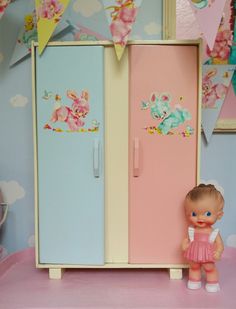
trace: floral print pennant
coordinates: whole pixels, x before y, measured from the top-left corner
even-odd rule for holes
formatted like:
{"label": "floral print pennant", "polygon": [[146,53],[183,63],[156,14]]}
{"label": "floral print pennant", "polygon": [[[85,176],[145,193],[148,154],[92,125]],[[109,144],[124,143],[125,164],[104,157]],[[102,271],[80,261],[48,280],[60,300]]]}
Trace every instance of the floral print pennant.
{"label": "floral print pennant", "polygon": [[10,4],[11,0],[0,0],[0,20],[4,14],[6,9],[9,4]]}
{"label": "floral print pennant", "polygon": [[202,125],[203,129],[207,142],[210,142],[211,136],[213,132],[215,125],[219,115],[226,96],[228,91],[229,86],[236,66],[232,65],[203,65],[203,71],[202,94]]}
{"label": "floral print pennant", "polygon": [[[18,34],[16,43],[14,51],[10,62],[10,66],[14,65],[20,61],[27,58],[28,54],[29,56],[31,52],[31,45],[32,41],[38,42],[37,22],[36,13],[32,2],[30,2],[28,13],[24,16],[22,20],[23,24]],[[52,36],[53,37],[57,35],[66,29],[70,27],[70,25],[66,22],[62,21],[58,26]]]}
{"label": "floral print pennant", "polygon": [[103,0],[103,3],[105,10],[110,29],[114,43],[116,54],[119,61],[122,56],[130,34],[132,29],[132,27],[136,20],[137,14],[143,0]]}
{"label": "floral print pennant", "polygon": [[60,21],[62,16],[68,5],[70,1],[71,0],[35,0],[36,5],[37,23],[38,34],[39,50],[39,54],[41,54],[42,53],[52,34],[56,27]]}
{"label": "floral print pennant", "polygon": [[[234,27],[233,42],[231,48],[230,60],[230,64],[236,64],[236,0],[234,0],[233,7],[233,18],[232,18],[234,23]],[[234,90],[235,96],[236,94],[236,72],[234,72],[234,74],[232,78],[232,83]]]}

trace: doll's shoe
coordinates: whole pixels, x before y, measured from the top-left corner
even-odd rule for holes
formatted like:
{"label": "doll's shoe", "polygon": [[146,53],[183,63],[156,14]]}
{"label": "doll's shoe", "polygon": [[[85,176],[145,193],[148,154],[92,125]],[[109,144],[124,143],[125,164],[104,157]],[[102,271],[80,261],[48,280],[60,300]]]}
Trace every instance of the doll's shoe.
{"label": "doll's shoe", "polygon": [[207,292],[209,292],[214,293],[220,291],[220,288],[219,283],[207,283],[205,287]]}
{"label": "doll's shoe", "polygon": [[201,287],[201,281],[194,281],[188,280],[188,281],[187,285],[188,289],[194,290],[202,288]]}

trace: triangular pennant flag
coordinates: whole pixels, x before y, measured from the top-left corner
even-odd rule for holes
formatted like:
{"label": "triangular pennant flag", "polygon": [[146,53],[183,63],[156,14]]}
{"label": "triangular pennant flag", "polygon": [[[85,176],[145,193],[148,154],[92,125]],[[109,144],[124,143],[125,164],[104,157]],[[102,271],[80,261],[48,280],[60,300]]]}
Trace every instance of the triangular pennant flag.
{"label": "triangular pennant flag", "polygon": [[8,5],[10,4],[11,0],[0,0],[0,19],[1,19],[5,12]]}
{"label": "triangular pennant flag", "polygon": [[39,46],[39,54],[41,54],[42,53],[50,38],[56,27],[60,21],[62,16],[68,5],[70,1],[71,0],[35,0],[37,17],[38,40]]}
{"label": "triangular pennant flag", "polygon": [[235,95],[236,97],[236,72],[235,72],[232,79],[232,83]]}
{"label": "triangular pennant flag", "polygon": [[[28,11],[32,13],[30,13],[25,15],[24,18],[24,24],[20,30],[18,35],[17,40],[13,54],[10,62],[10,66],[12,66],[30,54],[31,50],[31,42],[34,41],[38,41],[37,27],[36,14],[34,8],[32,11],[32,9]],[[54,37],[61,33],[63,31],[70,27],[70,26],[67,22],[61,21],[54,33],[53,36]]]}
{"label": "triangular pennant flag", "polygon": [[107,38],[96,32],[92,30],[85,27],[79,23],[78,23],[75,25],[68,21],[73,29],[72,31],[74,35],[74,40],[77,41],[99,41],[108,40]]}
{"label": "triangular pennant flag", "polygon": [[226,1],[227,0],[189,0],[189,1],[194,12],[200,28],[203,34],[210,49],[211,50],[213,49],[216,36],[220,23],[223,13],[224,8]]}
{"label": "triangular pennant flag", "polygon": [[202,94],[202,125],[203,129],[207,142],[209,142],[219,115],[227,93],[234,71],[236,67],[235,65],[203,65],[203,71]]}
{"label": "triangular pennant flag", "polygon": [[[236,64],[236,17],[234,14],[234,29],[233,42],[231,47],[230,60],[229,58],[230,64]],[[232,78],[232,83],[234,90],[235,96],[236,94],[236,72],[234,72],[234,74]],[[236,0],[235,0],[234,5],[235,13],[236,11]]]}
{"label": "triangular pennant flag", "polygon": [[102,0],[106,14],[114,44],[118,60],[120,60],[122,56],[130,34],[132,27],[136,20],[137,14],[143,0]]}

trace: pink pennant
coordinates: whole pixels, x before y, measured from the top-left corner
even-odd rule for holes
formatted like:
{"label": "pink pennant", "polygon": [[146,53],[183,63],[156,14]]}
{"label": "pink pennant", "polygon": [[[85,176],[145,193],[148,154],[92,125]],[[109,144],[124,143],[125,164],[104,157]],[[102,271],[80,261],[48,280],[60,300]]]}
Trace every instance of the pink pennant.
{"label": "pink pennant", "polygon": [[113,40],[118,60],[120,60],[122,56],[130,34],[131,33],[133,24],[135,23],[139,7],[141,6],[142,0],[103,0],[103,3]]}
{"label": "pink pennant", "polygon": [[0,0],[0,20],[4,14],[6,9],[9,4],[10,4],[11,0]]}
{"label": "pink pennant", "polygon": [[223,13],[224,8],[226,1],[227,0],[189,0],[189,1],[194,12],[200,28],[203,34],[210,49],[211,51],[213,48],[217,33]]}

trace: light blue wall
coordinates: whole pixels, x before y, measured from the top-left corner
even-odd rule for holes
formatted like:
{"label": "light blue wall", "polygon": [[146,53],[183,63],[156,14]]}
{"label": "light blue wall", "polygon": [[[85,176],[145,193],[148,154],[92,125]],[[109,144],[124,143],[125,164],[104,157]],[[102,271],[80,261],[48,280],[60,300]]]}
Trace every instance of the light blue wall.
{"label": "light blue wall", "polygon": [[[32,126],[31,89],[31,73],[30,62],[29,58],[9,70],[9,63],[15,44],[18,32],[22,24],[22,19],[31,0],[16,0],[9,8],[0,22],[0,143],[0,182],[8,185],[9,195],[12,201],[7,222],[0,231],[0,244],[10,253],[27,247],[33,244],[34,226],[34,203],[33,180],[33,149]],[[236,234],[236,207],[235,186],[236,165],[235,161],[236,143],[236,135],[215,135],[212,139],[210,146],[202,145],[202,179],[215,179],[224,187],[226,203],[225,216],[220,224],[222,228],[224,239],[230,234]],[[145,0],[139,14],[132,34],[132,38],[160,39],[160,34],[157,30],[160,26],[162,9],[159,0]],[[90,17],[85,17],[79,13],[75,13],[73,9],[76,0],[73,0],[64,18],[69,19],[75,24],[79,23],[109,38],[110,37],[104,12],[101,10]],[[22,103],[23,107],[13,107],[9,100],[17,95],[24,96],[18,103]],[[69,32],[62,40],[73,40],[73,35]],[[6,253],[0,248],[0,258]],[[97,0],[83,0],[87,1],[99,1]],[[25,99],[28,103],[23,105]],[[4,59],[1,61],[1,54]],[[15,181],[13,184],[8,181]]]}
{"label": "light blue wall", "polygon": [[224,240],[230,244],[236,246],[235,237],[231,236],[236,234],[236,159],[236,134],[214,134],[209,145],[207,145],[204,138],[202,138],[201,161],[201,178],[205,180],[216,180],[220,186],[224,189],[225,206],[224,210],[225,214],[221,221],[217,224],[220,228]]}
{"label": "light blue wall", "polygon": [[[33,233],[34,228],[33,173],[33,154],[32,131],[31,87],[30,63],[29,59],[8,70],[8,64],[15,45],[16,38],[19,27],[22,23],[22,17],[26,8],[25,2],[21,1],[17,1],[10,6],[7,13],[0,22],[0,52],[3,56],[3,60],[0,64],[0,139],[1,143],[0,150],[0,180],[7,181],[15,180],[20,186],[24,188],[25,194],[24,198],[19,199],[11,205],[7,221],[0,233],[1,241],[2,246],[6,248],[9,253],[15,251],[19,250],[28,245],[28,239]],[[10,99],[19,93],[28,99],[29,103],[24,107],[13,107],[10,103]]]}

